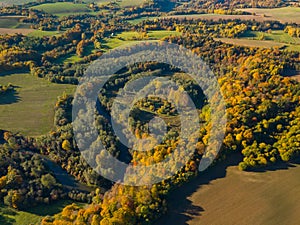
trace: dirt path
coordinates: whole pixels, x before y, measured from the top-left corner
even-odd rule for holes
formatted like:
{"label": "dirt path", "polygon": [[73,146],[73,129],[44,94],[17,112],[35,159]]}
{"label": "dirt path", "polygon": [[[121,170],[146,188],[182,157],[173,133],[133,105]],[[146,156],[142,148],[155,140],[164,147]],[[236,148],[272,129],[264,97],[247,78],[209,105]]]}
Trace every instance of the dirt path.
{"label": "dirt path", "polygon": [[248,225],[294,225],[299,223],[298,214],[300,211],[300,165],[288,165],[283,164],[269,169],[272,171],[246,172],[240,172],[235,164],[239,160],[233,160],[220,164],[210,169],[202,174],[190,183],[185,185],[172,193],[169,200],[170,212],[154,225]]}

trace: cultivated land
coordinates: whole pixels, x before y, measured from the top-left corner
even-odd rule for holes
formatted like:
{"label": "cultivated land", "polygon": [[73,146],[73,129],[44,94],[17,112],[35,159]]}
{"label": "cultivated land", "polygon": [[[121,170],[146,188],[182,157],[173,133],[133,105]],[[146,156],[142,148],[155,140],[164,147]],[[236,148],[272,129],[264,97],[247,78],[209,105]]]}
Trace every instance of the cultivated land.
{"label": "cultivated land", "polygon": [[263,37],[263,40],[269,40],[277,42],[285,43],[290,44],[300,44],[300,38],[292,37],[287,33],[281,30],[274,30],[270,32],[272,33],[265,32],[249,31],[248,31],[244,33],[241,37],[242,38],[252,39],[257,40]]}
{"label": "cultivated land", "polygon": [[32,7],[32,8],[45,11],[47,13],[59,16],[64,16],[76,14],[82,14],[91,12],[91,11],[87,6],[86,4],[76,4],[68,2],[59,2],[57,3],[49,3],[36,6]]}
{"label": "cultivated land", "polygon": [[123,7],[132,6],[137,6],[141,5],[148,0],[120,0],[116,2],[120,4],[119,5]]}
{"label": "cultivated land", "polygon": [[180,15],[175,15],[165,17],[167,18],[180,18],[195,19],[212,20],[216,21],[221,20],[232,20],[236,19],[245,20],[268,21],[272,20],[279,21],[283,23],[296,23],[300,24],[300,8],[288,7],[283,7],[285,8],[269,9],[242,9],[242,11],[246,11],[252,13],[257,13],[254,15],[234,15],[212,14],[202,14]]}
{"label": "cultivated land", "polygon": [[23,17],[17,16],[0,16],[0,35],[3,34],[10,34],[21,33],[25,35],[32,32],[33,30],[34,29],[29,29],[30,25],[28,24],[21,23],[20,24],[19,19]]}
{"label": "cultivated land", "polygon": [[[284,48],[290,51],[300,51],[300,38],[291,37],[286,32],[282,31],[277,30],[279,31],[273,31],[270,33],[264,32],[248,31],[243,34],[240,38],[217,38],[215,39],[225,43],[241,46],[251,47],[272,48],[276,47],[283,48]],[[264,39],[262,40],[259,39]]]}
{"label": "cultivated land", "polygon": [[227,162],[219,164],[203,173],[189,184],[185,185],[172,193],[169,200],[170,212],[155,224],[157,225],[171,225],[176,224],[181,225],[185,224],[192,225],[234,225],[232,224],[247,225],[251,224],[260,225],[275,225],[279,224],[294,225],[299,222],[298,213],[300,210],[300,179],[294,179],[300,175],[300,166],[296,164],[287,166],[283,164],[272,168],[268,171],[248,172],[240,172],[236,165],[237,161],[235,158],[234,162]]}
{"label": "cultivated land", "polygon": [[0,28],[0,35],[7,34],[22,34],[26,35],[30,33],[34,32],[34,29],[21,28],[17,29],[7,28]]}
{"label": "cultivated land", "polygon": [[54,105],[57,99],[57,97],[62,95],[64,91],[67,93],[71,93],[75,90],[76,86],[51,83],[40,78],[34,77],[29,74],[11,74],[7,75],[0,75],[0,84],[6,84],[11,83],[16,86],[16,92],[10,93],[0,99],[0,129],[7,130],[14,132],[21,132],[22,134],[35,136],[45,134],[50,131],[53,126],[54,110]]}
{"label": "cultivated land", "polygon": [[300,23],[300,8],[294,7],[284,7],[284,8],[264,9],[253,8],[247,9],[243,9],[240,11],[245,11],[247,12],[254,13],[258,16],[265,18],[269,20],[279,20],[280,22],[287,23],[285,22],[292,23]]}

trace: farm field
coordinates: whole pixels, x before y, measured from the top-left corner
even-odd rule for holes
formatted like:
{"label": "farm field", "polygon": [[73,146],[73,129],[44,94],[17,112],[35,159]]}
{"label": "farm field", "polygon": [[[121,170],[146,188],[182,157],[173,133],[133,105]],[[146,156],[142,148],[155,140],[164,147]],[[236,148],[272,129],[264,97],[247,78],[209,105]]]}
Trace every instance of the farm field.
{"label": "farm field", "polygon": [[16,28],[19,24],[19,18],[21,17],[5,16],[0,16],[0,27],[3,28]]}
{"label": "farm field", "polygon": [[253,8],[249,9],[239,9],[239,10],[252,13],[255,13],[255,15],[234,15],[212,14],[198,14],[182,15],[178,15],[168,16],[165,18],[180,18],[195,19],[212,20],[217,21],[221,19],[222,20],[231,20],[237,19],[246,20],[267,21],[274,20],[279,21],[283,23],[289,23],[291,22],[300,24],[300,8],[292,7],[283,7],[285,8],[267,9],[257,9]]}
{"label": "farm field", "polygon": [[0,34],[8,34],[21,33],[25,35],[33,31],[32,29],[29,29],[29,24],[26,24],[19,22],[19,19],[23,17],[19,16],[0,16]]}
{"label": "farm field", "polygon": [[33,76],[29,74],[11,74],[7,75],[0,75],[0,84],[6,84],[10,83],[16,86],[16,93],[11,93],[0,101],[0,119],[1,129],[8,130],[15,132],[21,132],[22,134],[35,136],[45,134],[50,131],[53,125],[54,111],[54,105],[58,96],[62,95],[65,90],[67,93],[71,93],[75,90],[75,86],[70,85],[54,84],[39,78]]}
{"label": "farm field", "polygon": [[266,48],[281,47],[285,46],[285,44],[277,42],[272,41],[256,40],[247,39],[229,38],[216,38],[214,39],[225,43],[226,43],[234,45],[249,47],[257,47]]}
{"label": "farm field", "polygon": [[242,46],[251,47],[273,48],[274,47],[283,47],[288,50],[293,51],[300,51],[300,38],[295,38],[288,35],[288,34],[283,31],[272,31],[272,33],[263,32],[249,31],[245,33],[239,38],[217,38],[215,39],[225,43]]}
{"label": "farm field", "polygon": [[273,225],[277,224],[294,225],[298,219],[298,213],[300,210],[300,180],[295,178],[300,174],[300,166],[296,164],[287,166],[282,164],[272,168],[268,171],[248,172],[242,172],[238,170],[237,166],[230,164],[224,162],[213,167],[199,176],[190,183],[172,193],[169,200],[170,212],[155,224],[158,225],[164,224],[167,225],[179,224],[198,225],[220,225],[230,225],[234,224],[245,225],[253,224],[262,225]]}
{"label": "farm field", "polygon": [[275,47],[284,48],[289,51],[300,51],[300,45],[286,44],[278,42],[273,41],[257,40],[246,39],[230,38],[216,38],[214,39],[228,44],[229,44],[248,47],[268,48],[273,48]]}
{"label": "farm field", "polygon": [[116,2],[122,7],[133,6],[138,6],[142,4],[148,0],[120,0]]}
{"label": "farm field", "polygon": [[254,13],[258,16],[266,18],[269,20],[280,20],[278,21],[285,23],[285,22],[298,23],[299,25],[300,21],[300,8],[294,7],[283,7],[283,8],[263,9],[253,8],[247,9],[243,9],[240,11],[251,12],[249,13]]}
{"label": "farm field", "polygon": [[34,32],[34,29],[20,28],[15,29],[11,28],[0,28],[0,35],[5,34],[14,34],[18,33],[26,35],[30,33]]}
{"label": "farm field", "polygon": [[63,16],[65,16],[77,14],[82,14],[91,12],[91,11],[87,6],[86,4],[76,4],[68,2],[58,2],[56,3],[48,3],[32,7],[33,8],[38,10],[42,10],[50,14],[51,14],[62,17]]}
{"label": "farm field", "polygon": [[135,19],[131,19],[127,21],[135,25],[145,20],[152,20],[156,18],[159,18],[154,16],[152,17],[143,17]]}
{"label": "farm field", "polygon": [[244,33],[241,37],[241,38],[245,38],[250,39],[257,40],[263,37],[263,40],[267,40],[284,43],[291,44],[300,44],[300,38],[292,37],[288,34],[283,31],[279,30],[275,30],[270,33],[266,32],[248,31]]}

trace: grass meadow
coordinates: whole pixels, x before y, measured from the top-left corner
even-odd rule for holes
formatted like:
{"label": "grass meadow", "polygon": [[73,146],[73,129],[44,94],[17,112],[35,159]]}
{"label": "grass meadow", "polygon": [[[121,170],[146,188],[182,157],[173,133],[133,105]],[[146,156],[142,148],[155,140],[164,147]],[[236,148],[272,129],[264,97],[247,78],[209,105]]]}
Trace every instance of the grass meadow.
{"label": "grass meadow", "polygon": [[68,2],[58,2],[56,3],[48,3],[32,7],[33,8],[38,10],[42,10],[50,14],[52,14],[60,17],[62,16],[66,16],[74,14],[82,14],[91,12],[91,11],[87,6],[86,4],[76,4]]}
{"label": "grass meadow", "polygon": [[[31,208],[30,211],[21,211],[10,208],[4,205],[0,205],[0,224],[3,225],[24,225],[39,224],[41,221],[41,219],[48,215],[51,216],[61,212],[64,207],[72,203],[72,201],[65,200],[61,200],[50,205],[39,205],[41,206]],[[84,204],[80,203],[75,203],[80,206],[84,206]]]}
{"label": "grass meadow", "polygon": [[113,37],[107,38],[104,39],[102,43],[103,50],[111,49],[124,45],[133,43],[137,43],[138,41],[153,40],[158,40],[168,36],[174,35],[178,35],[182,34],[180,32],[163,30],[159,30],[155,31],[151,31],[147,32],[148,37],[146,38],[141,38],[141,40],[137,40],[135,39],[141,35],[137,32],[123,32]]}
{"label": "grass meadow", "polygon": [[34,77],[29,74],[9,74],[7,75],[0,75],[0,84],[6,85],[10,83],[16,86],[16,91],[9,94],[0,99],[0,129],[7,130],[14,132],[19,132],[25,135],[37,136],[40,135],[45,134],[50,131],[53,126],[54,110],[54,106],[58,96],[62,95],[64,91],[67,93],[74,93],[76,86],[71,85],[57,84],[51,83],[41,78]]}
{"label": "grass meadow", "polygon": [[251,12],[249,13],[254,13],[258,16],[260,16],[270,20],[277,20],[284,23],[288,22],[295,23],[300,23],[300,8],[296,7],[285,7],[281,8],[275,8],[271,9],[265,8],[256,8],[244,9],[241,11]]}
{"label": "grass meadow", "polygon": [[250,31],[245,32],[240,38],[217,38],[215,39],[225,43],[241,46],[250,47],[271,48],[277,47],[282,48],[284,48],[289,51],[300,51],[300,38],[297,38],[289,36],[288,34],[283,31],[279,30],[275,30],[270,33],[266,32]]}

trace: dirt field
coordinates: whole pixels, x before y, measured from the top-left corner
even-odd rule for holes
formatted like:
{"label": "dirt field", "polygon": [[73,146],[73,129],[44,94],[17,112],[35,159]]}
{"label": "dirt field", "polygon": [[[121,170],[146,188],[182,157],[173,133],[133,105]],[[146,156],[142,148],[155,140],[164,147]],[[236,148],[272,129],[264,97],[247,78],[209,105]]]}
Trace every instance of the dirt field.
{"label": "dirt field", "polygon": [[250,47],[262,47],[267,48],[278,47],[282,47],[286,45],[283,43],[276,42],[272,41],[268,41],[252,40],[246,39],[228,38],[218,38],[214,39],[225,43],[241,46]]}
{"label": "dirt field", "polygon": [[24,28],[25,29],[20,28],[18,29],[4,28],[0,28],[0,35],[7,34],[13,34],[20,33],[26,35],[34,31],[34,29],[30,29]]}
{"label": "dirt field", "polygon": [[232,20],[237,19],[246,20],[250,20],[263,21],[270,20],[270,19],[262,17],[263,16],[245,15],[228,15],[210,14],[192,14],[190,15],[178,15],[163,17],[164,18],[180,18],[185,19],[183,18],[190,19],[197,19],[210,20],[217,21],[221,19],[222,20]]}
{"label": "dirt field", "polygon": [[300,178],[299,180],[300,169],[300,165],[287,165],[283,164],[269,169],[269,171],[247,172],[240,172],[236,166],[238,159],[229,162],[221,163],[205,172],[190,183],[186,184],[182,187],[172,193],[168,202],[170,206],[169,212],[161,220],[157,221],[156,225],[245,225],[278,225],[282,224],[287,225],[294,225],[299,223],[298,213],[300,212]]}

